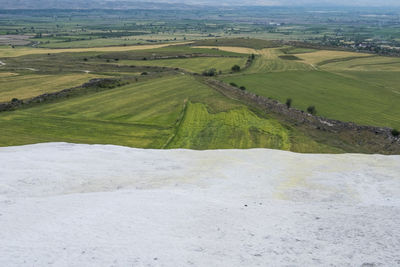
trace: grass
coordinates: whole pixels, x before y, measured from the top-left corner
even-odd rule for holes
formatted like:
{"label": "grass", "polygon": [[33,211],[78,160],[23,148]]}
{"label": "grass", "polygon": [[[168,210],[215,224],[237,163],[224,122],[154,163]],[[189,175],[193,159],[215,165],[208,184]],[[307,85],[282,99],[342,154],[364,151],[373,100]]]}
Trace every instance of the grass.
{"label": "grass", "polygon": [[[310,133],[299,126],[294,126],[251,107],[225,97],[202,83],[202,77],[183,74],[156,67],[180,68],[199,73],[212,67],[226,74],[218,77],[229,83],[233,82],[239,86],[244,86],[250,91],[285,102],[287,98],[292,98],[294,107],[304,110],[314,104],[319,115],[345,121],[352,121],[360,124],[400,128],[400,112],[397,108],[400,98],[398,67],[399,63],[397,58],[380,57],[367,54],[332,51],[317,51],[287,47],[258,49],[247,47],[230,47],[225,43],[216,49],[212,46],[176,45],[172,46],[164,45],[70,49],[46,49],[20,48],[0,50],[0,55],[15,52],[11,57],[1,59],[6,65],[1,66],[0,79],[0,102],[9,101],[13,98],[25,99],[47,92],[57,91],[79,85],[94,77],[108,74],[130,80],[132,84],[102,92],[90,92],[54,102],[46,103],[15,111],[0,113],[0,146],[19,145],[42,142],[59,141],[86,143],[112,144],[146,148],[184,148],[201,149],[266,147],[303,152],[339,152],[343,151],[323,144],[337,144],[329,141],[324,133]],[[249,54],[255,53],[256,57],[249,68],[233,74],[227,74],[233,65],[244,66]],[[337,146],[349,151],[358,151],[342,145]],[[176,57],[168,59],[152,59],[160,57]],[[44,55],[36,52],[46,53],[51,50],[50,55]],[[143,71],[151,75],[140,76]],[[189,58],[178,58],[184,56],[196,56]]]}
{"label": "grass", "polygon": [[296,54],[309,53],[316,52],[317,50],[309,48],[292,47],[287,47],[289,48],[284,48],[280,50],[286,54]]}
{"label": "grass", "polygon": [[111,90],[99,92],[9,112],[0,112],[0,126],[2,130],[0,141],[1,146],[21,145],[42,142],[52,142],[61,141],[79,143],[111,144],[145,148],[185,148],[200,149],[223,148],[249,148],[258,147],[277,148],[305,152],[317,151],[326,152],[333,151],[333,149],[315,142],[308,137],[298,138],[294,130],[283,126],[275,119],[258,114],[238,102],[226,98],[189,75],[173,75],[131,84]]}
{"label": "grass", "polygon": [[237,53],[245,55],[254,54],[258,54],[258,50],[251,48],[241,47],[223,46],[193,46],[193,48],[200,49],[211,49],[217,51],[222,51],[234,53]]}
{"label": "grass", "polygon": [[334,61],[326,61],[320,63],[320,67],[325,70],[334,71],[368,71],[382,71],[380,72],[389,71],[391,72],[396,71],[400,71],[400,58],[377,56],[371,56],[369,57],[361,57],[347,58],[341,59]]}
{"label": "grass", "polygon": [[255,49],[272,48],[281,46],[280,42],[251,38],[252,39],[246,38],[221,38],[217,39],[203,40],[195,42],[195,45],[202,46],[221,46],[242,47],[251,48]]}
{"label": "grass", "polygon": [[294,54],[305,62],[311,65],[316,66],[323,62],[335,60],[343,60],[350,58],[367,57],[371,57],[371,54],[342,51],[341,51],[319,50],[315,52],[305,53]]}
{"label": "grass", "polygon": [[312,70],[313,67],[298,60],[291,55],[290,59],[281,57],[288,57],[280,49],[272,48],[268,49],[259,50],[258,54],[250,68],[246,70],[246,73],[259,73],[276,72],[280,72],[298,70]]}
{"label": "grass", "polygon": [[[397,90],[398,90],[394,81],[385,87],[381,86],[378,79],[372,78],[368,80],[364,80],[363,76],[359,73],[352,73],[352,77],[323,71],[285,71],[283,72],[274,72],[263,74],[253,74],[228,77],[224,79],[227,82],[233,82],[241,86],[246,86],[247,90],[251,91],[257,94],[276,99],[283,103],[289,98],[293,99],[293,106],[305,111],[308,106],[315,105],[319,115],[344,121],[350,121],[365,125],[386,126],[400,128],[400,110],[397,108],[400,102],[400,95]],[[396,74],[393,73],[386,76],[389,80]],[[379,77],[376,73],[374,77]]]}
{"label": "grass", "polygon": [[6,76],[2,76],[0,72],[0,82],[1,86],[0,91],[0,102],[5,102],[9,101],[13,98],[24,99],[30,98],[41,94],[53,92],[72,87],[78,86],[94,78],[99,77],[98,75],[84,74],[74,74],[52,75],[37,75],[39,74],[21,75],[15,74]]}
{"label": "grass", "polygon": [[244,66],[246,62],[247,58],[240,58],[218,57],[196,57],[198,58],[175,59],[149,60],[125,60],[120,62],[119,64],[127,65],[144,66],[159,66],[184,69],[188,71],[200,73],[207,69],[214,68],[221,71],[226,72],[231,70],[231,67],[235,65]]}
{"label": "grass", "polygon": [[200,103],[193,104],[189,103],[181,126],[172,142],[168,147],[173,148],[187,147],[197,149],[235,148],[247,148],[266,147],[286,150],[290,149],[289,131],[280,125],[277,121],[264,119],[259,117],[244,107],[215,114],[210,114],[204,104]]}

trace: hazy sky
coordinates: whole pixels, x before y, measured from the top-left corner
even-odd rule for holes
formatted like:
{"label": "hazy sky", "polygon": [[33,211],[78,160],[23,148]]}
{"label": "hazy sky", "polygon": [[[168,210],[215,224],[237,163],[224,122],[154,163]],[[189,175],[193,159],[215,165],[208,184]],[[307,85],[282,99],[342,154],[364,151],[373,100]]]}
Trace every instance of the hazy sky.
{"label": "hazy sky", "polygon": [[393,6],[400,7],[400,0],[0,0],[0,9],[10,7],[18,6],[18,8],[44,8],[58,6],[56,7],[90,6],[94,4],[113,2],[120,2],[119,5],[123,3],[141,2],[143,3],[156,2],[181,4],[185,4],[194,5],[192,4],[207,5],[239,6],[243,5],[245,6],[256,5],[279,6],[299,6],[308,7],[315,6],[313,7],[336,6],[352,6],[375,7],[384,7]]}
{"label": "hazy sky", "polygon": [[362,6],[400,6],[400,0],[217,0],[219,1],[211,0],[152,0],[155,2],[170,2],[177,3],[200,4],[223,4],[227,5],[231,4],[235,4],[258,5],[292,5],[296,6],[309,5],[319,6],[326,5],[339,5]]}

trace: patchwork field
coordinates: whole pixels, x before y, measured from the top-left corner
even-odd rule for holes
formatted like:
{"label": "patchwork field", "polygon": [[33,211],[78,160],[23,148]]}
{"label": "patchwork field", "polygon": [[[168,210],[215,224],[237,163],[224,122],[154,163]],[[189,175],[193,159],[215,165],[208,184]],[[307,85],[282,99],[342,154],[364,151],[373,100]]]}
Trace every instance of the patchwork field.
{"label": "patchwork field", "polygon": [[[143,50],[154,49],[173,45],[175,44],[156,44],[152,45],[144,45],[122,46],[96,47],[84,48],[57,49],[43,48],[18,47],[14,48],[7,46],[0,47],[0,57],[16,57],[20,56],[36,54],[61,53],[70,53],[93,52],[119,52],[128,51]],[[186,44],[184,43],[176,43],[175,45]]]}
{"label": "patchwork field", "polygon": [[[243,105],[239,103],[226,98],[199,82],[191,76],[175,75],[127,85],[120,88],[82,96],[11,112],[0,113],[0,126],[3,130],[0,139],[0,145],[5,146],[54,141],[64,141],[80,143],[90,143],[113,144],[147,148],[163,148],[176,147],[201,149],[216,148],[239,148],[264,147],[310,151],[339,151],[325,146],[285,128],[272,118],[260,117]],[[301,139],[301,147],[295,143]]]}
{"label": "patchwork field", "polygon": [[[261,48],[245,47],[246,42],[240,47],[221,45],[217,46],[193,44],[168,46],[158,45],[71,49],[45,49],[21,48],[0,50],[3,55],[8,53],[8,57],[1,57],[0,78],[0,102],[9,101],[14,98],[23,99],[76,86],[96,77],[107,77],[121,79],[130,84],[110,90],[90,91],[68,98],[0,113],[0,128],[5,129],[0,137],[0,146],[62,141],[84,143],[113,144],[144,148],[185,148],[202,149],[267,147],[300,152],[359,152],[362,148],[355,148],[347,139],[341,143],[332,142],[332,137],[323,133],[317,133],[264,113],[253,106],[230,99],[207,86],[203,77],[180,73],[174,67],[200,73],[207,69],[213,68],[223,72],[215,78],[244,87],[249,91],[284,102],[289,98],[293,99],[292,106],[304,110],[312,104],[316,107],[318,115],[361,124],[400,128],[400,113],[397,108],[400,99],[399,80],[396,70],[397,59],[349,52],[323,51],[290,46]],[[243,68],[251,54],[255,54],[251,66],[239,72],[231,73],[231,66],[239,65]],[[386,68],[374,71],[376,65],[382,65]]]}
{"label": "patchwork field", "polygon": [[293,102],[293,106],[305,111],[309,106],[315,106],[319,115],[330,118],[366,125],[385,126],[395,128],[400,128],[400,111],[396,108],[400,102],[400,89],[398,75],[396,71],[400,71],[400,60],[396,58],[374,56],[369,54],[335,51],[310,51],[294,54],[294,58],[282,56],[284,50],[274,48],[260,50],[252,66],[243,73],[227,76],[222,78],[225,82],[234,83],[240,86],[245,86],[248,90],[260,95],[276,99],[283,103],[290,97]]}

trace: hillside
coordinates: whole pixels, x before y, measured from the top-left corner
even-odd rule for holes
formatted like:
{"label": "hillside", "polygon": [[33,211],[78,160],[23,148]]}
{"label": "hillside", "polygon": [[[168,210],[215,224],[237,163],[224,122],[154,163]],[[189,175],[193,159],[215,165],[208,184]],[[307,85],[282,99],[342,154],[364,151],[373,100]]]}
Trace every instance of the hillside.
{"label": "hillside", "polygon": [[[0,49],[0,102],[0,123],[1,129],[0,146],[22,145],[45,142],[64,142],[120,145],[141,148],[233,149],[268,148],[307,153],[341,153],[346,152],[392,154],[400,154],[400,140],[395,129],[400,127],[398,104],[400,97],[397,80],[400,61],[394,57],[385,57],[362,53],[314,49],[286,45],[280,42],[240,38],[164,44],[73,48],[56,49],[52,48],[6,47]],[[291,108],[287,108],[284,104],[288,98],[292,99]],[[307,110],[309,106],[315,106],[313,117]],[[233,71],[234,65],[239,70]]]}
{"label": "hillside", "polygon": [[323,266],[327,265],[346,266],[397,265],[400,246],[400,193],[399,189],[400,157],[372,155],[313,155],[261,149],[249,150],[192,151],[188,150],[145,150],[113,146],[50,143],[30,146],[0,148],[0,266],[22,266],[29,262],[37,265],[74,266],[80,265],[91,266],[131,265],[170,266],[186,265],[207,266],[220,264],[231,266],[253,266],[269,264],[276,266]]}

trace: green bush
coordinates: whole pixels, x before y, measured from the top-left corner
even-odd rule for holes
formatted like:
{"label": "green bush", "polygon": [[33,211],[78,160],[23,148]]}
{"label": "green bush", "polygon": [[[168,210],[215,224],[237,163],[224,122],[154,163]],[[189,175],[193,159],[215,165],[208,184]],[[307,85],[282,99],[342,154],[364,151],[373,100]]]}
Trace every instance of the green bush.
{"label": "green bush", "polygon": [[234,87],[238,87],[236,83],[232,82],[229,84]]}
{"label": "green bush", "polygon": [[310,106],[307,108],[307,112],[313,115],[315,115],[317,112],[316,108],[314,107],[316,106]]}
{"label": "green bush", "polygon": [[398,137],[400,134],[399,130],[395,129],[391,129],[393,130],[391,132],[394,137]]}
{"label": "green bush", "polygon": [[292,99],[291,98],[287,98],[286,102],[286,106],[289,108],[290,108],[292,103]]}
{"label": "green bush", "polygon": [[241,68],[240,67],[239,65],[235,65],[231,68],[233,72],[239,72]]}
{"label": "green bush", "polygon": [[218,71],[214,68],[213,68],[211,69],[210,69],[203,71],[202,75],[205,76],[216,76],[217,72]]}
{"label": "green bush", "polygon": [[246,87],[244,86],[240,86],[240,89],[244,91],[245,89],[246,91]]}

